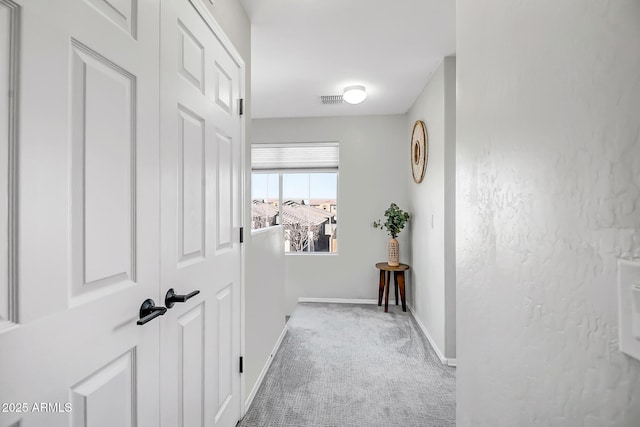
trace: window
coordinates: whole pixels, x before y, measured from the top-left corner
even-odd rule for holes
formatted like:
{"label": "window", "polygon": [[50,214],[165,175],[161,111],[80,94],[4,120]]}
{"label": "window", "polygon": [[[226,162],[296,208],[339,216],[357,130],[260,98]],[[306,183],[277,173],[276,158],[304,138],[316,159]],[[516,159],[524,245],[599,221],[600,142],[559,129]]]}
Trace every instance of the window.
{"label": "window", "polygon": [[280,201],[280,183],[279,174],[267,173],[252,173],[252,221],[251,226],[252,230],[278,225],[278,217]]}
{"label": "window", "polygon": [[282,223],[285,235],[285,252],[337,252],[337,173],[291,173],[282,175],[283,179],[283,190]]}
{"label": "window", "polygon": [[338,177],[338,143],[308,143],[303,144],[253,144],[252,151],[252,230],[278,225],[282,225],[285,242],[284,251],[290,253],[337,253],[337,222],[338,218],[337,199]]}

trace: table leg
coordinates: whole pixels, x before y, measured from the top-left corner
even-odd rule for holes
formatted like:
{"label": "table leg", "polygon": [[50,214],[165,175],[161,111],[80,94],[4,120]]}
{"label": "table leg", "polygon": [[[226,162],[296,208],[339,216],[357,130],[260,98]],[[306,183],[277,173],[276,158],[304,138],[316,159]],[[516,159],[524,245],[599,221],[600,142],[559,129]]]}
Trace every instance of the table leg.
{"label": "table leg", "polygon": [[389,296],[390,276],[390,272],[385,272],[385,307],[384,311],[387,312],[388,312],[388,300]]}
{"label": "table leg", "polygon": [[398,271],[394,272],[394,281],[395,299],[395,304],[398,305]]}
{"label": "table leg", "polygon": [[382,299],[384,291],[385,283],[385,279],[384,274],[385,274],[384,270],[380,270],[379,281],[379,291],[378,306],[381,306],[382,302]]}
{"label": "table leg", "polygon": [[405,287],[405,282],[404,271],[400,271],[402,272],[399,272],[396,278],[400,291],[403,312],[406,312],[406,308]]}

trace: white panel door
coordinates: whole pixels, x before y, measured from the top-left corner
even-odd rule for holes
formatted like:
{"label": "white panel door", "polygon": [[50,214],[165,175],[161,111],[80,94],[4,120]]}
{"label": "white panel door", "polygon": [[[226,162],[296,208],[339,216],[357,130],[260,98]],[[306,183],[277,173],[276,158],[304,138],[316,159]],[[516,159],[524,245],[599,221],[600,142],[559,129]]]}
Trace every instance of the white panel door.
{"label": "white panel door", "polygon": [[0,0],[0,406],[0,426],[155,427],[159,426],[159,320],[138,327],[140,304],[149,297],[159,303],[159,136],[158,106],[159,71],[159,0]]}
{"label": "white panel door", "polygon": [[173,0],[162,2],[161,19],[161,167],[162,293],[174,288],[176,294],[185,295],[200,291],[184,302],[177,302],[162,319],[161,350],[162,427],[235,426],[240,416],[240,245],[239,241],[241,184],[240,179],[241,132],[242,121],[238,109],[241,87],[242,65],[225,49],[217,26],[203,9],[198,0]]}

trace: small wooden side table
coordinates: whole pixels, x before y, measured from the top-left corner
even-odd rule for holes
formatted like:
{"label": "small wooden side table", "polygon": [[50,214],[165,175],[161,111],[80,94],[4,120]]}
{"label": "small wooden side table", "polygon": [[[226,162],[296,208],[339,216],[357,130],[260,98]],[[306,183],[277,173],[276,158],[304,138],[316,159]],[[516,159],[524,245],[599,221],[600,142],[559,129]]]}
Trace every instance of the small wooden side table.
{"label": "small wooden side table", "polygon": [[408,264],[401,264],[398,266],[391,266],[386,262],[381,262],[376,264],[376,268],[380,269],[379,291],[378,306],[381,306],[383,293],[385,294],[385,307],[384,311],[388,313],[388,302],[390,282],[390,275],[392,271],[394,275],[395,295],[396,306],[398,304],[398,289],[399,287],[403,311],[406,312],[405,285],[405,281],[404,272],[410,268]]}

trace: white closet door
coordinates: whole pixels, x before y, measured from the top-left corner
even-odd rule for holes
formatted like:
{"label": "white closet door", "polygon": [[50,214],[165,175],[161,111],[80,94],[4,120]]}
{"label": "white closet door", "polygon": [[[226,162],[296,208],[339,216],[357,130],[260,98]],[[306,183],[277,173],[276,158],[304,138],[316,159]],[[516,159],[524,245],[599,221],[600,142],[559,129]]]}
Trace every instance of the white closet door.
{"label": "white closet door", "polygon": [[159,196],[158,47],[159,1],[153,0],[0,0],[0,403],[0,427],[17,426],[157,427],[159,423],[159,320],[155,320],[138,327],[139,305],[149,297],[159,303]]}
{"label": "white closet door", "polygon": [[240,414],[240,245],[239,241],[241,185],[240,177],[241,131],[242,122],[239,110],[242,69],[221,41],[221,33],[197,0],[162,1],[161,44],[161,142],[162,294],[172,288],[180,295],[198,294],[183,302],[177,302],[162,319],[161,361],[162,427],[235,426]]}

